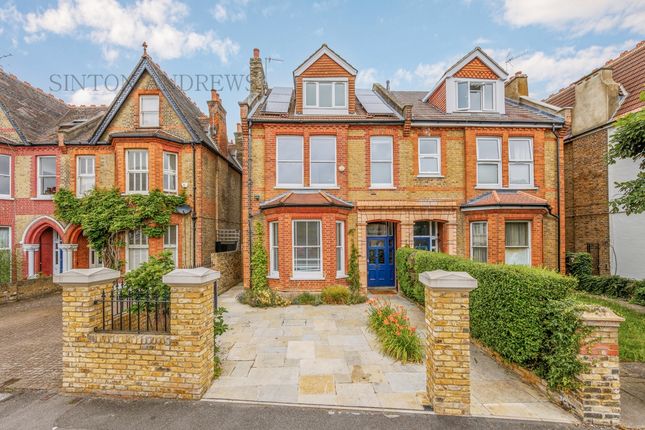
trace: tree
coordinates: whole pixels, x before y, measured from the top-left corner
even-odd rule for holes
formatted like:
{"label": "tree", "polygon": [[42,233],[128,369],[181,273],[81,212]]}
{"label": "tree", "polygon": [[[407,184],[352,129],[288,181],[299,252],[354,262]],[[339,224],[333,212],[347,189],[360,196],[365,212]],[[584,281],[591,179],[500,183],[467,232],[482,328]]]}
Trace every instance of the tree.
{"label": "tree", "polygon": [[[616,187],[622,195],[610,201],[610,208],[613,213],[624,211],[627,215],[645,212],[645,109],[625,116],[617,120],[615,131],[611,139],[612,146],[609,148],[608,157],[609,164],[614,164],[617,159],[631,159],[637,163],[640,170],[635,179],[622,182],[615,182]],[[645,91],[640,94],[641,100],[645,101]]]}
{"label": "tree", "polygon": [[353,296],[358,296],[360,292],[360,276],[358,262],[358,250],[354,241],[352,240],[349,263],[348,272],[348,278],[349,288]]}
{"label": "tree", "polygon": [[257,291],[268,288],[268,281],[267,277],[268,269],[268,259],[265,247],[264,240],[263,226],[260,222],[256,222],[255,227],[255,238],[253,242],[251,261],[251,288],[253,291]]}

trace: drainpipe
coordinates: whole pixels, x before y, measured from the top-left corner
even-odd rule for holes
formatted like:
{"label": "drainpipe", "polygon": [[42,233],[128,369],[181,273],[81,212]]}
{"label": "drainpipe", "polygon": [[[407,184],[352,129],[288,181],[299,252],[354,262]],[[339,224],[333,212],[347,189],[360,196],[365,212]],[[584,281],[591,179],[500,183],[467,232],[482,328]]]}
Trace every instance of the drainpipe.
{"label": "drainpipe", "polygon": [[252,254],[252,240],[253,236],[252,229],[252,194],[251,196],[252,188],[252,165],[251,138],[252,120],[247,118],[248,127],[247,146],[248,161],[247,164],[247,186],[248,194],[247,199],[248,221],[247,219],[248,227],[248,241],[249,261]]}
{"label": "drainpipe", "polygon": [[192,223],[192,267],[195,268],[196,266],[196,225],[197,221],[196,206],[196,195],[197,191],[196,176],[196,150],[195,143],[191,141],[192,153],[192,167],[193,189],[193,200]]}
{"label": "drainpipe", "polygon": [[556,125],[552,124],[552,132],[556,138],[556,163],[557,199],[558,215],[551,213],[551,215],[555,217],[557,221],[557,265],[559,273],[561,270],[560,263],[561,265],[561,221],[560,217],[561,203],[560,171],[560,155],[559,151],[560,139],[559,135],[556,132],[555,126]]}

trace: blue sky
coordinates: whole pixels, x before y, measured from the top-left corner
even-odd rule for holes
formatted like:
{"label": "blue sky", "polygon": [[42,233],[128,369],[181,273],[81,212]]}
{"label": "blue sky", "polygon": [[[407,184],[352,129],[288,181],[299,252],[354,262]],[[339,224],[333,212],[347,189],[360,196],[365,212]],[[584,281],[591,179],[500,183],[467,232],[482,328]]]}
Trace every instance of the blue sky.
{"label": "blue sky", "polygon": [[292,85],[292,71],[324,42],[359,70],[358,85],[367,88],[374,82],[390,81],[393,89],[429,90],[447,67],[478,44],[511,73],[521,70],[528,74],[531,95],[541,98],[577,79],[642,40],[645,33],[645,2],[641,0],[542,0],[367,1],[321,0],[310,2],[291,0],[262,1],[248,0],[177,1],[169,0],[54,0],[30,1],[0,0],[0,58],[1,68],[69,102],[78,104],[109,103],[116,80],[100,78],[86,80],[84,90],[76,83],[64,87],[64,75],[73,75],[80,80],[85,75],[128,75],[141,54],[141,43],[146,39],[152,56],[169,75],[184,75],[184,88],[204,111],[209,92],[195,86],[198,74],[219,83],[231,131],[239,118],[237,102],[246,96],[246,86],[230,88],[226,83],[248,74],[248,61],[254,47],[260,48],[261,56],[282,59],[269,63],[268,76],[270,85]]}

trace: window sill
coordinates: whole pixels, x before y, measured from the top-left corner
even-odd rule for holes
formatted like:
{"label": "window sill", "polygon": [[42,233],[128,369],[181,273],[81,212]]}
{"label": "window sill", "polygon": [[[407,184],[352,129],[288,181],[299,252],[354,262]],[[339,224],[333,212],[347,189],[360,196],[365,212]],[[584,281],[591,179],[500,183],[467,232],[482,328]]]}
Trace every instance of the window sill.
{"label": "window sill", "polygon": [[293,276],[289,279],[292,280],[326,280],[325,279],[324,275],[316,273],[317,274],[299,274],[301,275],[296,274],[292,275]]}
{"label": "window sill", "polygon": [[167,194],[176,195],[178,194],[178,191],[176,190],[163,190],[163,193]]}
{"label": "window sill", "polygon": [[419,174],[418,173],[417,178],[439,178],[437,179],[445,178],[445,176],[444,175],[436,174]]}
{"label": "window sill", "polygon": [[145,192],[125,192],[121,193],[122,196],[135,195],[149,195],[149,192],[147,191]]}
{"label": "window sill", "polygon": [[142,130],[157,130],[161,129],[161,126],[159,125],[155,126],[140,126],[135,129]]}
{"label": "window sill", "polygon": [[13,197],[9,196],[0,196],[0,200],[12,201],[15,200]]}
{"label": "window sill", "polygon": [[396,187],[394,186],[371,186],[370,185],[369,190],[396,190]]}
{"label": "window sill", "polygon": [[30,200],[39,201],[49,201],[53,200],[53,196],[47,195],[43,196],[32,197]]}
{"label": "window sill", "polygon": [[276,280],[280,278],[279,275],[279,273],[274,273],[267,275],[267,279],[272,279]]}
{"label": "window sill", "polygon": [[336,190],[340,189],[340,187],[336,185],[332,186],[313,186],[313,185],[309,187],[301,186],[277,185],[272,188],[278,190],[332,190],[332,189]]}
{"label": "window sill", "polygon": [[510,186],[506,189],[513,190],[538,190],[538,187],[532,186]]}
{"label": "window sill", "polygon": [[348,278],[348,275],[344,273],[337,273],[336,275],[336,279],[344,279]]}
{"label": "window sill", "polygon": [[500,185],[497,185],[493,184],[491,185],[477,185],[476,184],[475,189],[484,190],[499,190],[504,188]]}

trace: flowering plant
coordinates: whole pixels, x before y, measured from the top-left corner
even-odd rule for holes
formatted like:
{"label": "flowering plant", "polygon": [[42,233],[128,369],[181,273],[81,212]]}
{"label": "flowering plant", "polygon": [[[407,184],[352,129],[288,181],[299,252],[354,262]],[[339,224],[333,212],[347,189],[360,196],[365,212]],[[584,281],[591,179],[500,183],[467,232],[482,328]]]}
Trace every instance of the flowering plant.
{"label": "flowering plant", "polygon": [[416,328],[411,326],[407,313],[402,306],[395,307],[388,301],[377,299],[370,299],[368,302],[368,324],[371,331],[373,331],[381,343],[383,352],[391,357],[404,363],[409,362],[420,362],[423,356],[421,341],[416,333]]}

